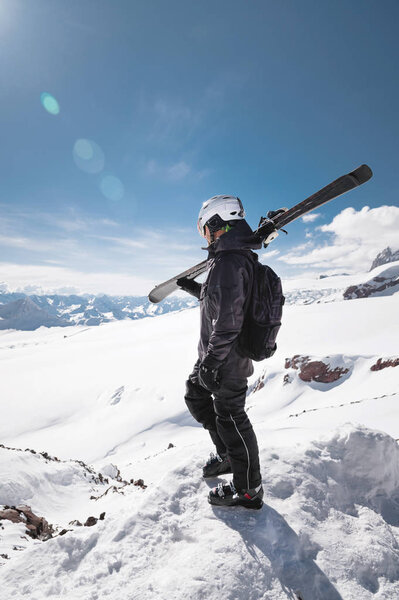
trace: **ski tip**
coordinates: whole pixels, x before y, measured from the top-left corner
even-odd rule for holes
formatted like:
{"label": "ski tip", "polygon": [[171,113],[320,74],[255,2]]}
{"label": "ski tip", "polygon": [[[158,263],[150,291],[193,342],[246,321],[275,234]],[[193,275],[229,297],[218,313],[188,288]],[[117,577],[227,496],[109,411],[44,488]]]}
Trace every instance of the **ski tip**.
{"label": "ski tip", "polygon": [[371,169],[368,165],[364,164],[363,164],[349,174],[350,176],[354,177],[358,185],[360,185],[364,183],[370,179],[373,175],[373,173]]}
{"label": "ski tip", "polygon": [[148,295],[148,298],[150,302],[155,304],[159,302],[159,298],[157,298],[154,294],[155,289]]}

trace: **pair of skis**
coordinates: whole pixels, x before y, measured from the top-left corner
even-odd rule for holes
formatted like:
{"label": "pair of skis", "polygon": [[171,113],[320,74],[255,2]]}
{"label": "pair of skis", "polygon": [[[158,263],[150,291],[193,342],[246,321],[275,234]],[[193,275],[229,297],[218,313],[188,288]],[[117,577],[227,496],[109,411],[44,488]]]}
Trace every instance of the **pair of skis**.
{"label": "pair of skis", "polygon": [[[339,196],[361,185],[370,179],[373,174],[369,166],[364,164],[348,174],[342,176],[337,179],[306,199],[289,209],[270,213],[270,218],[261,218],[258,229],[254,233],[254,241],[266,245],[278,236],[278,230],[314,209]],[[177,284],[177,280],[185,278],[190,280],[194,279],[206,271],[207,267],[207,261],[205,260],[155,287],[149,294],[149,300],[153,303],[158,303],[172,293],[180,289]]]}

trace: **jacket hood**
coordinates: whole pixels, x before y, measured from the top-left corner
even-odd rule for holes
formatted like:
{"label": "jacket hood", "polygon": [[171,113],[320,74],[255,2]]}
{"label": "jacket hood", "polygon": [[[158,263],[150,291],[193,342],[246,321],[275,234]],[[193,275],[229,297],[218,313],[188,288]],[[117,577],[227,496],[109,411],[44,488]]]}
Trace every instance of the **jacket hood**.
{"label": "jacket hood", "polygon": [[233,250],[243,250],[260,249],[262,246],[261,242],[255,238],[254,232],[244,218],[235,224],[230,231],[227,232],[206,248],[211,256],[223,251]]}

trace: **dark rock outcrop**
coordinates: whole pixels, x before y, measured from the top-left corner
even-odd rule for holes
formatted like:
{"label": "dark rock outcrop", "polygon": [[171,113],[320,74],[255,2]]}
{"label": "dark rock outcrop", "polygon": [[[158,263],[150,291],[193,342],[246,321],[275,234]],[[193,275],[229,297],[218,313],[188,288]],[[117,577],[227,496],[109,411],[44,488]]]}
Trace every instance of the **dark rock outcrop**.
{"label": "dark rock outcrop", "polygon": [[388,295],[399,291],[399,267],[395,266],[391,266],[386,269],[368,281],[361,284],[348,287],[343,294],[344,299],[366,298],[375,295]]}
{"label": "dark rock outcrop", "polygon": [[44,541],[50,539],[53,535],[54,531],[52,525],[49,524],[44,517],[39,517],[32,512],[31,507],[25,505],[15,506],[9,506],[5,505],[3,510],[0,510],[0,520],[8,520],[14,523],[24,523],[26,527],[26,533],[31,537],[35,539],[39,539]]}
{"label": "dark rock outcrop", "polygon": [[384,358],[379,358],[370,368],[371,371],[379,371],[388,367],[394,367],[399,366],[399,358],[390,358],[382,359]]}
{"label": "dark rock outcrop", "polygon": [[98,521],[99,520],[104,520],[106,512],[102,512],[99,517],[100,518],[97,518],[93,516],[89,516],[84,524],[84,526],[89,527],[94,526]]}
{"label": "dark rock outcrop", "polygon": [[291,368],[299,371],[298,375],[301,380],[305,382],[309,382],[313,381],[321,383],[331,383],[336,381],[349,372],[349,368],[343,366],[339,366],[332,369],[329,364],[320,360],[311,360],[309,356],[296,355],[291,358],[285,358],[285,368]]}

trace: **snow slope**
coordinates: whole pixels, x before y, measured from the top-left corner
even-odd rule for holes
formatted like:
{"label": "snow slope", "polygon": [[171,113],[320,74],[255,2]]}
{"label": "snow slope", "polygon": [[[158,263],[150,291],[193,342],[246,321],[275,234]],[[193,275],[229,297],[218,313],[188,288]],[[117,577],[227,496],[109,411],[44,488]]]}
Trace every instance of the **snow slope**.
{"label": "snow slope", "polygon": [[[201,480],[201,465],[211,448],[206,432],[189,417],[183,399],[185,378],[195,360],[198,325],[198,309],[137,321],[114,322],[95,328],[42,328],[34,332],[0,332],[0,409],[5,416],[0,425],[0,482],[0,505],[25,503],[53,524],[58,533],[64,528],[70,531],[45,542],[21,538],[22,526],[7,522],[0,534],[0,554],[8,554],[0,569],[0,585],[5,598],[99,600],[103,598],[146,599],[192,598],[337,600],[399,598],[399,445],[399,366],[371,371],[379,358],[397,357],[397,295],[286,308],[277,353],[268,361],[256,365],[247,406],[258,437],[265,490],[265,507],[260,511],[211,508],[205,500],[209,487],[217,482]],[[297,369],[285,368],[285,358],[300,354],[349,370],[334,383],[303,382]],[[98,518],[103,511],[106,518],[90,527],[69,524],[75,520],[84,522],[90,514]],[[60,462],[29,452],[27,448],[57,456]],[[148,488],[129,483],[142,477]],[[91,464],[92,472],[75,459]],[[109,482],[99,480],[100,471]]]}
{"label": "snow slope", "polygon": [[[391,295],[399,292],[399,285],[397,282],[399,274],[399,261],[389,263],[389,267],[385,264],[380,265],[365,273],[360,273],[348,275],[338,275],[326,276],[321,278],[295,279],[284,280],[283,285],[287,304],[310,304],[316,302],[328,302],[342,300],[344,292],[351,288],[361,288],[366,284],[369,288],[369,295]],[[392,287],[391,286],[383,292],[374,291],[373,288],[379,288],[382,284],[382,280],[391,281]]]}

